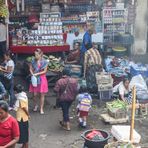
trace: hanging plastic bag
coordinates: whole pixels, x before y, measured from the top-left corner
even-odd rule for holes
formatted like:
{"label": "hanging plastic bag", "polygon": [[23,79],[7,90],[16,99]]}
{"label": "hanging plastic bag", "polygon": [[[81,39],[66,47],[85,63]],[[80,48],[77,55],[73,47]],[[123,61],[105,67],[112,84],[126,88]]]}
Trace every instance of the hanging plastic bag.
{"label": "hanging plastic bag", "polygon": [[33,75],[31,77],[31,82],[33,86],[33,87],[37,87],[37,83],[38,85],[37,81],[37,77]]}

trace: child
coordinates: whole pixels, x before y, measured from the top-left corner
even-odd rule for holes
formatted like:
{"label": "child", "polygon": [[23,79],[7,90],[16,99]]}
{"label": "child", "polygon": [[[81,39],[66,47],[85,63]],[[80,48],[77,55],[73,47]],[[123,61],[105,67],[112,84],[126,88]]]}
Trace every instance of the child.
{"label": "child", "polygon": [[20,131],[20,138],[18,143],[21,144],[22,144],[22,148],[28,148],[29,131],[29,125],[28,121],[30,117],[29,115],[28,108],[28,98],[26,94],[23,90],[24,90],[23,85],[22,87],[19,83],[18,85],[14,87],[14,90],[16,94],[15,93],[16,99],[15,107],[16,113],[16,117],[19,125]]}
{"label": "child", "polygon": [[79,120],[79,124],[82,128],[86,128],[87,123],[87,119],[88,113],[91,107],[92,99],[89,93],[87,93],[87,89],[86,86],[81,86],[80,88],[80,92],[77,96],[77,98],[78,102],[79,102],[77,107],[78,111]]}

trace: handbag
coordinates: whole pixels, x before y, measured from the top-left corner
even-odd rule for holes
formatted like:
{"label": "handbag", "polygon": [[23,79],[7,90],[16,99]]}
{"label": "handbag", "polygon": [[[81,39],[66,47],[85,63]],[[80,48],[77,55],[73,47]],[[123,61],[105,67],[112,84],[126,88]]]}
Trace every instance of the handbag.
{"label": "handbag", "polygon": [[70,79],[70,77],[67,82],[66,86],[63,92],[60,97],[62,101],[71,101],[69,97],[67,95],[67,89],[69,85]]}

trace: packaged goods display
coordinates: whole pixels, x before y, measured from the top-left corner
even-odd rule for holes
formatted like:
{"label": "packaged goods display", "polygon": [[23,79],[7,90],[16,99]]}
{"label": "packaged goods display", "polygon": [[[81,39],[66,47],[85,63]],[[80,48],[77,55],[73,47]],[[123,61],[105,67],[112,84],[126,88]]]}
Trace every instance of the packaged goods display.
{"label": "packaged goods display", "polygon": [[124,34],[126,30],[127,19],[128,17],[128,13],[127,9],[123,8],[120,9],[116,8],[104,8],[103,11],[103,26],[104,38],[104,42],[114,42],[114,36],[118,34]]}
{"label": "packaged goods display", "polygon": [[20,29],[18,30],[16,35],[17,40],[17,44],[20,45],[30,45],[40,46],[45,45],[43,46],[54,45],[62,45],[64,44],[63,40],[63,36],[62,25],[61,18],[59,17],[59,13],[57,16],[56,14],[52,15],[52,13],[41,13],[40,16],[40,21],[38,25],[37,23],[37,29],[33,30],[29,30],[25,28]]}
{"label": "packaged goods display", "polygon": [[[33,44],[42,45],[62,45],[63,43],[62,27],[62,23],[60,18],[55,16],[53,17],[52,18],[50,13],[41,13],[40,16],[40,23],[38,27],[38,30],[33,30],[31,31],[31,35],[29,36],[27,44],[30,45],[33,43]],[[36,40],[33,39],[36,38]]]}

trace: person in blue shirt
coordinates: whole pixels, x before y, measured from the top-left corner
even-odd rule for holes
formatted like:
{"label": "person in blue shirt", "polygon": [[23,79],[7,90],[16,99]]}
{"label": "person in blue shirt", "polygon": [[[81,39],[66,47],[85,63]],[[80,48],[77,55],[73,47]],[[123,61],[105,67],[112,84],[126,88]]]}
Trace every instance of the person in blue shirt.
{"label": "person in blue shirt", "polygon": [[84,55],[87,50],[91,48],[92,48],[92,35],[94,31],[94,26],[92,25],[90,26],[89,27],[87,31],[86,31],[83,37],[83,40],[81,50],[81,64],[83,64],[84,59]]}

